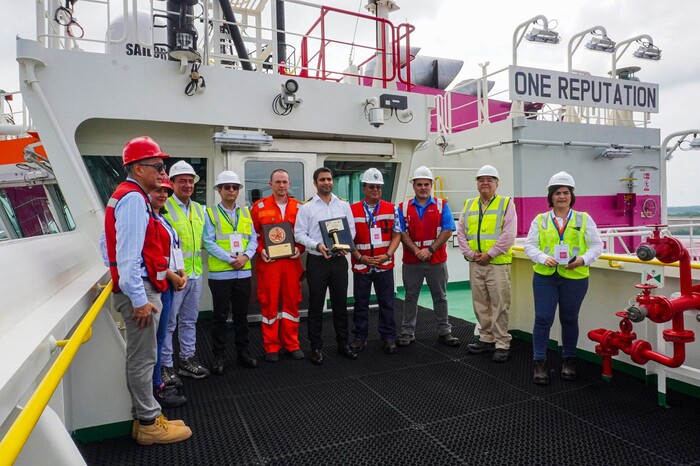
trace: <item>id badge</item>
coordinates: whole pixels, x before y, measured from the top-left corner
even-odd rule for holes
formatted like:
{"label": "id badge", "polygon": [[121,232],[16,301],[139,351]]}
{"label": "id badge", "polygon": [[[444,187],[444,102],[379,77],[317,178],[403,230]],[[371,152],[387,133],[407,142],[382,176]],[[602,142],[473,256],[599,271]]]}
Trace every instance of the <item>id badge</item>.
{"label": "id badge", "polygon": [[175,266],[177,270],[183,270],[185,269],[183,253],[181,249],[179,248],[173,248],[173,255]]}
{"label": "id badge", "polygon": [[560,245],[555,245],[554,252],[554,257],[560,265],[567,265],[570,259],[569,249],[568,245]]}
{"label": "id badge", "polygon": [[231,253],[235,255],[239,255],[244,252],[243,247],[243,242],[242,235],[238,234],[230,234]]}
{"label": "id badge", "polygon": [[381,228],[377,227],[374,227],[370,228],[370,233],[371,245],[376,246],[378,246],[382,244],[382,235]]}

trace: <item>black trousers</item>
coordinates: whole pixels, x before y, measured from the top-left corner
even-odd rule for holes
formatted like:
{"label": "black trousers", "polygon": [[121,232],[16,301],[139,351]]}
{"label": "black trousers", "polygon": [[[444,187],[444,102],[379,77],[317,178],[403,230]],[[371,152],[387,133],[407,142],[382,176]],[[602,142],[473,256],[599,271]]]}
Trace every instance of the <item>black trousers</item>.
{"label": "black trousers", "polygon": [[328,259],[316,255],[308,254],[307,259],[306,276],[309,289],[309,307],[307,320],[308,328],[308,336],[313,350],[320,350],[322,346],[322,315],[326,293],[329,289],[330,295],[332,312],[337,344],[342,347],[348,343],[348,325],[347,302],[348,276],[348,263],[345,257],[341,256]]}
{"label": "black trousers", "polygon": [[223,356],[226,348],[227,320],[230,310],[232,315],[235,338],[235,347],[238,352],[247,350],[249,346],[249,332],[247,318],[251,286],[251,278],[219,280],[208,280],[208,284],[212,294],[213,302],[213,311],[212,336],[213,352],[215,356]]}

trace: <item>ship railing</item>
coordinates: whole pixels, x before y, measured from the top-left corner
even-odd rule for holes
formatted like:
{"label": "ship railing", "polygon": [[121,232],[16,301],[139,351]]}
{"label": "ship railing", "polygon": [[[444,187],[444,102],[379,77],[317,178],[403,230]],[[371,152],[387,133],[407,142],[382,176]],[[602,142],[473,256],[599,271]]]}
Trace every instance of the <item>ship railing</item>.
{"label": "ship railing", "polygon": [[[63,349],[54,362],[25,405],[0,442],[0,466],[11,466],[20,454],[57,388],[69,368],[81,345],[90,340],[92,333],[92,326],[99,313],[103,308],[112,291],[112,282],[110,281],[103,289],[74,331],[69,339],[56,341],[55,346]],[[68,451],[58,448],[54,448],[53,451]],[[67,464],[59,459],[53,458],[57,462]]]}
{"label": "ship railing", "polygon": [[[629,255],[634,255],[635,251],[629,249],[629,243],[625,240],[630,237],[640,237],[643,242],[655,229],[651,226],[640,226],[636,227],[627,227],[599,228],[599,233],[606,245],[606,252],[618,252]],[[692,262],[700,262],[700,245],[694,235],[694,229],[700,228],[700,222],[671,223],[674,221],[669,218],[669,225],[664,228],[664,234],[671,234],[682,242],[690,254]]]}
{"label": "ship railing", "polygon": [[32,125],[28,110],[19,91],[9,92],[0,89],[0,140],[13,139],[24,136],[28,130],[32,130]]}

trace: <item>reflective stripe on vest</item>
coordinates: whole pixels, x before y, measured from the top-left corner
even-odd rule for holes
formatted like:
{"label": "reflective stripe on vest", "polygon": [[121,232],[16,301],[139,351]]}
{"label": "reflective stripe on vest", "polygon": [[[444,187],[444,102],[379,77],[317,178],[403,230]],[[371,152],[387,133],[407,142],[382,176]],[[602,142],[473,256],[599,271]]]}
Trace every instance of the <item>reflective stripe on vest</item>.
{"label": "reflective stripe on vest", "polygon": [[[252,218],[247,207],[239,207],[237,211],[239,212],[235,231],[231,224],[220,217],[219,209],[207,208],[207,213],[215,229],[216,235],[216,244],[226,251],[231,251],[230,236],[235,233],[241,234],[242,238],[242,250],[246,250],[252,234],[253,228]],[[232,271],[233,269],[230,264],[221,260],[210,254],[208,260],[209,270],[213,272]],[[249,259],[241,270],[251,270],[251,262]]]}
{"label": "reflective stripe on vest", "polygon": [[[587,249],[585,241],[586,218],[586,214],[583,212],[572,211],[572,216],[566,227],[564,234],[564,244],[568,245],[571,257],[581,255],[585,253]],[[537,222],[539,225],[539,249],[549,255],[553,255],[554,247],[560,243],[559,232],[552,223],[551,218],[551,212],[544,214],[539,214]],[[566,269],[566,266],[562,265],[555,267],[548,267],[542,264],[534,264],[533,269],[537,274],[548,276],[554,274],[555,269],[560,276],[570,279],[582,279],[588,277],[590,273],[589,266],[581,266],[571,270]]]}
{"label": "reflective stripe on vest", "polygon": [[[496,195],[491,201],[481,216],[479,198],[470,199],[466,201],[462,212],[465,231],[469,247],[476,252],[488,252],[497,242],[502,232],[504,221],[506,211],[510,202],[510,198]],[[490,260],[490,264],[508,264],[512,263],[512,249],[510,249],[504,254],[498,255]]]}
{"label": "reflective stripe on vest", "polygon": [[203,208],[198,202],[190,201],[190,219],[175,200],[172,196],[167,199],[166,204],[167,213],[164,215],[176,231],[179,237],[185,265],[185,271],[188,276],[193,273],[198,276],[203,273],[201,253],[202,237],[205,221]]}
{"label": "reflective stripe on vest", "polygon": [[[368,255],[377,257],[387,253],[393,232],[395,217],[395,209],[394,205],[388,202],[380,200],[377,210],[377,215],[373,215],[374,225],[381,226],[381,243],[372,245],[370,235],[371,227],[368,223],[367,214],[362,200],[351,205],[356,232],[354,240],[356,249],[363,255]],[[351,257],[352,271],[360,273],[367,273],[370,269],[367,265],[359,263],[354,257]],[[393,256],[376,268],[383,270],[390,270],[394,267]]]}

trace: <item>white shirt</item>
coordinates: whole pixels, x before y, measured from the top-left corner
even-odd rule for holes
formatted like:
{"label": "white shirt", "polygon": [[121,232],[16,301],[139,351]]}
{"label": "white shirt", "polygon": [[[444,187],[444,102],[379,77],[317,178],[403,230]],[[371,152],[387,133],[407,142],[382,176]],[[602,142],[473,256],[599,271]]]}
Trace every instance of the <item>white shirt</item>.
{"label": "white shirt", "polygon": [[[603,253],[603,243],[597,230],[597,227],[590,215],[586,214],[586,228],[584,236],[587,250],[584,254],[580,256],[584,261],[584,265],[588,266],[597,260],[599,256]],[[538,215],[532,221],[525,243],[524,249],[527,256],[534,262],[543,265],[547,257],[552,257],[539,249],[539,234],[540,226],[538,220]],[[566,222],[566,218],[555,217],[561,226]],[[553,210],[541,215],[547,215],[548,219],[553,215]]]}
{"label": "white shirt", "polygon": [[341,217],[347,217],[348,224],[351,232],[351,237],[355,238],[355,228],[353,215],[349,203],[343,200],[331,193],[331,201],[327,204],[316,194],[311,200],[301,205],[298,211],[294,231],[295,241],[304,246],[309,254],[318,255],[323,255],[315,249],[319,243],[323,244],[323,240],[319,223],[321,221]]}

